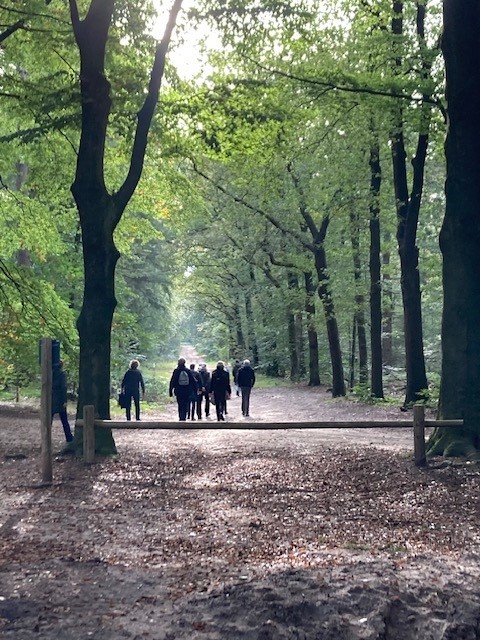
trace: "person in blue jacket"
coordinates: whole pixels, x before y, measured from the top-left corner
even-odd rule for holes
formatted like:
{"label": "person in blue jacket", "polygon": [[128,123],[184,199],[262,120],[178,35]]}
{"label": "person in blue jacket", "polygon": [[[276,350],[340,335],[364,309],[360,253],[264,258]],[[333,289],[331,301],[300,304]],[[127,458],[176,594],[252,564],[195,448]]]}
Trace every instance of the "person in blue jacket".
{"label": "person in blue jacket", "polygon": [[145,393],[145,386],[142,374],[139,369],[139,361],[134,359],[130,363],[129,368],[124,375],[121,385],[121,389],[125,396],[125,403],[126,417],[127,421],[131,421],[131,403],[133,398],[135,408],[135,416],[137,421],[140,420],[140,388],[142,392],[142,398]]}

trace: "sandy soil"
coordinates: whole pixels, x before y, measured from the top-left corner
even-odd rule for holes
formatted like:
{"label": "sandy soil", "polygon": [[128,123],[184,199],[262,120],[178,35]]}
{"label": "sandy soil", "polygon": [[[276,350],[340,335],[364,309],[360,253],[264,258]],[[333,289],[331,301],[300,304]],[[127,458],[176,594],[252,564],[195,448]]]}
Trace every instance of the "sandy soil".
{"label": "sandy soil", "polygon": [[[329,420],[410,418],[394,407],[374,407],[331,398],[325,389],[293,388],[253,391],[250,421],[299,421],[298,427],[275,431],[218,429],[165,431],[119,431],[115,433],[119,457],[99,460],[89,468],[73,456],[55,455],[53,486],[40,486],[38,412],[27,408],[0,406],[0,638],[15,639],[115,640],[120,639],[191,640],[393,640],[467,640],[480,638],[479,467],[458,462],[417,470],[412,463],[412,430],[304,430],[299,422],[315,418]],[[241,421],[240,398],[233,397],[228,406],[228,421]],[[55,422],[55,451],[64,446],[61,425]],[[157,419],[170,420],[177,416],[174,403]]]}

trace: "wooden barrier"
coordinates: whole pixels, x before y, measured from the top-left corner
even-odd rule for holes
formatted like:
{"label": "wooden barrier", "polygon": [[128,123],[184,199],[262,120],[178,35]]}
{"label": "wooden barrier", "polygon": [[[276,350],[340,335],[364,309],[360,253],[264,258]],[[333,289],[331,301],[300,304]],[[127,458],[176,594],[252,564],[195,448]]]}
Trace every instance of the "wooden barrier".
{"label": "wooden barrier", "polygon": [[[143,421],[121,421],[93,419],[94,411],[94,406],[84,407],[84,420],[76,420],[76,425],[83,427],[84,439],[84,459],[86,463],[94,462],[94,452],[91,448],[94,444],[94,429],[99,428],[104,428],[124,430],[197,430],[210,430],[218,428],[232,430],[275,430],[308,429],[348,429],[413,428],[414,434],[414,460],[417,467],[426,466],[425,427],[455,427],[463,425],[463,420],[425,420],[425,405],[414,405],[414,421],[389,421],[351,421],[319,422],[277,423],[225,422],[221,423],[211,422],[193,422],[185,421],[181,422]],[[86,443],[93,443],[89,444],[88,453]]]}

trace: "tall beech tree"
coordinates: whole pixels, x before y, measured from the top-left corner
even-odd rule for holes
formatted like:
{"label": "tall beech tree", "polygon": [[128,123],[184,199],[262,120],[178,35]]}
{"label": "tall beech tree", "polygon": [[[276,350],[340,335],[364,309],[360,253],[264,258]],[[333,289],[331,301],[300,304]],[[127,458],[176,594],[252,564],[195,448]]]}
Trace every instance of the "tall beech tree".
{"label": "tall beech tree", "polygon": [[370,287],[370,330],[371,352],[371,392],[373,398],[384,398],[383,383],[382,321],[382,292],[380,254],[381,250],[380,229],[380,191],[382,175],[381,171],[379,143],[375,134],[370,147],[369,159],[370,173],[370,219],[369,224],[370,236],[369,259]]}
{"label": "tall beech tree", "polygon": [[[431,117],[431,106],[428,101],[421,105],[420,130],[418,134],[415,156],[412,160],[413,173],[411,190],[409,194],[406,161],[407,156],[403,120],[403,106],[400,101],[394,106],[395,112],[391,141],[394,185],[397,215],[397,237],[401,266],[401,283],[404,314],[404,326],[406,369],[406,390],[405,403],[409,404],[422,397],[422,392],[428,387],[423,346],[423,335],[419,262],[419,252],[416,241],[418,221],[423,190],[425,165],[429,139],[429,129]],[[403,2],[394,0],[393,5],[392,32],[398,40],[403,34]],[[418,2],[416,26],[419,42],[425,42],[424,24],[426,8],[424,2]],[[422,66],[422,80],[427,80],[431,65],[423,55]],[[401,69],[402,63],[400,54],[395,55],[395,65]],[[431,97],[426,95],[427,101]]]}
{"label": "tall beech tree", "polygon": [[[84,18],[80,18],[77,0],[69,0],[72,27],[80,55],[81,133],[75,178],[71,188],[78,210],[82,234],[84,270],[84,295],[82,307],[77,323],[80,345],[78,414],[88,404],[94,405],[96,417],[109,419],[111,326],[116,303],[114,285],[116,265],[120,255],[114,241],[113,234],[138,184],[142,173],[149,132],[160,90],[170,40],[183,0],[174,0],[162,40],[157,46],[145,100],[137,115],[137,123],[128,172],[118,191],[111,193],[107,190],[104,164],[108,122],[112,104],[110,85],[105,73],[105,61],[109,30],[112,24],[115,0],[92,0]],[[110,430],[99,430],[96,434],[96,452],[104,454],[115,453],[116,447]],[[75,434],[74,446],[82,446],[78,429]]]}
{"label": "tall beech tree", "polygon": [[440,237],[440,245],[443,257],[443,278],[444,306],[442,320],[442,371],[439,412],[442,419],[464,419],[463,428],[436,429],[429,442],[428,454],[449,456],[477,455],[480,448],[480,191],[480,9],[477,0],[443,0],[444,26],[442,45],[446,71],[446,93],[449,125],[445,146],[447,173],[445,186],[446,210]]}

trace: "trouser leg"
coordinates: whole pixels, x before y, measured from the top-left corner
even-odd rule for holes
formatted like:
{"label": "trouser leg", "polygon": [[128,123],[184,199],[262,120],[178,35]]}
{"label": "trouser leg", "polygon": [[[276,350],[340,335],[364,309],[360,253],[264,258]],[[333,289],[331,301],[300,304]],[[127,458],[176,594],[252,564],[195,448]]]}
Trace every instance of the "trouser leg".
{"label": "trouser leg", "polygon": [[210,400],[209,395],[206,391],[205,396],[205,415],[208,416],[209,416],[210,412]]}
{"label": "trouser leg", "polygon": [[187,417],[188,409],[188,405],[189,401],[188,397],[184,398],[180,397],[177,399],[179,410],[179,417],[180,421],[185,421]]}
{"label": "trouser leg", "polygon": [[246,388],[242,388],[242,408],[244,407],[245,416],[249,414],[249,403],[250,399],[251,387],[244,387]]}
{"label": "trouser leg", "polygon": [[71,430],[68,419],[66,407],[59,412],[59,416],[61,421],[65,436],[67,442],[71,442],[73,440],[73,436]]}
{"label": "trouser leg", "polygon": [[217,420],[220,420],[223,416],[223,404],[221,398],[216,395],[214,396],[215,400],[215,406],[217,418]]}
{"label": "trouser leg", "polygon": [[135,409],[135,414],[136,420],[139,420],[140,418],[140,400],[139,395],[134,395],[133,398]]}

